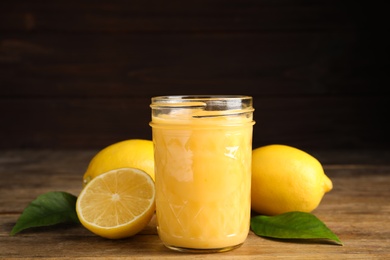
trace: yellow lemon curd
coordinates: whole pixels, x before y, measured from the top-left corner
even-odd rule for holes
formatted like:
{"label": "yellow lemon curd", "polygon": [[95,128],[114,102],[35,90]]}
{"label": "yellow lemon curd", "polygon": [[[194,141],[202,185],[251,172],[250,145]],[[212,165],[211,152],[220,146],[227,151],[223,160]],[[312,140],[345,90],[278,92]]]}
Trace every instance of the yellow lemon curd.
{"label": "yellow lemon curd", "polygon": [[250,200],[251,177],[252,131],[252,114],[219,115],[215,111],[209,115],[207,111],[192,110],[177,114],[163,115],[152,117],[153,137],[155,151],[156,211],[158,226],[158,234],[166,246],[178,248],[213,249],[234,247],[243,243],[247,236],[249,230],[251,205]]}

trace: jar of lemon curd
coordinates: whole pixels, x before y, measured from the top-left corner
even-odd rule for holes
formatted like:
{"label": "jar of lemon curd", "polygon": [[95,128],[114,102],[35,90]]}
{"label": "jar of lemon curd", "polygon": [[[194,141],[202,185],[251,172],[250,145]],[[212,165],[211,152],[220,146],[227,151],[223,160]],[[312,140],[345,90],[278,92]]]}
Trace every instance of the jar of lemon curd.
{"label": "jar of lemon curd", "polygon": [[250,200],[252,140],[253,118],[252,96],[188,96],[165,96],[153,97],[151,101],[152,120],[150,124],[152,128],[155,158],[156,209],[158,234],[165,246],[174,250],[186,252],[222,252],[241,246],[249,233],[251,204]]}

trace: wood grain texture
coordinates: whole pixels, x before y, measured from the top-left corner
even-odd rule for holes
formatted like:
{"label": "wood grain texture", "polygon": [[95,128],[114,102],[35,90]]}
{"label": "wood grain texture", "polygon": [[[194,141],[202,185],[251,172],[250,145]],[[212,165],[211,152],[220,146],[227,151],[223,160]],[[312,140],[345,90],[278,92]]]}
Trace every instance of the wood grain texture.
{"label": "wood grain texture", "polygon": [[47,1],[5,0],[0,3],[0,90],[1,136],[0,148],[99,148],[120,140],[132,138],[151,138],[148,123],[150,116],[149,104],[151,96],[181,94],[242,94],[254,96],[257,122],[254,134],[254,146],[270,143],[286,143],[304,148],[385,149],[389,146],[388,129],[384,119],[388,116],[390,91],[386,87],[387,78],[384,68],[388,44],[384,37],[383,9],[380,5],[368,6],[360,2],[320,1],[313,2],[297,1],[236,0],[188,1],[82,1]]}
{"label": "wood grain texture", "polygon": [[[64,99],[55,98],[51,99],[42,98],[32,99],[7,99],[0,103],[0,110],[6,112],[2,115],[2,119],[13,124],[4,124],[1,128],[4,138],[1,144],[6,147],[75,148],[101,148],[117,141],[134,138],[151,139],[149,98],[108,98],[84,99],[80,98]],[[367,97],[259,97],[254,100],[255,112],[254,118],[256,122],[254,126],[253,147],[274,143],[280,143],[295,146],[304,149],[357,149],[364,147],[371,149],[380,148],[386,150],[389,141],[388,134],[389,126],[383,125],[382,113],[388,101],[387,97]]]}
{"label": "wood grain texture", "polygon": [[[151,0],[145,1],[139,0],[131,1],[117,0],[108,2],[99,0],[95,1],[88,0],[81,3],[74,1],[42,1],[33,3],[25,0],[15,0],[13,1],[2,1],[1,17],[3,22],[0,29],[27,31],[33,30],[42,31],[54,31],[77,32],[90,31],[99,32],[103,31],[114,32],[123,31],[130,32],[149,31],[153,32],[160,31],[166,32],[189,31],[197,32],[222,30],[226,31],[259,30],[270,30],[287,29],[296,30],[340,28],[347,28],[356,27],[354,20],[359,18],[356,13],[363,11],[367,13],[372,12],[367,6],[357,3],[353,5],[347,2],[329,1],[304,2],[300,1],[263,1],[247,0],[241,1],[231,0],[223,1],[219,0],[161,1]],[[365,28],[368,24],[362,24]]]}
{"label": "wood grain texture", "polygon": [[[1,83],[8,87],[1,92],[4,97],[34,96],[53,97],[83,96],[88,97],[102,96],[106,97],[131,96],[148,96],[162,94],[227,92],[227,94],[240,92],[255,95],[348,95],[352,93],[356,95],[376,94],[389,91],[377,84],[367,85],[372,82],[379,83],[380,78],[373,77],[379,72],[373,71],[374,56],[368,59],[363,56],[365,46],[356,39],[356,34],[343,32],[287,33],[274,32],[268,33],[205,34],[201,35],[188,34],[144,34],[92,34],[70,35],[35,34],[31,35],[17,34],[3,34],[1,62],[1,68],[5,71],[1,75]],[[356,74],[362,69],[366,74]]]}
{"label": "wood grain texture", "polygon": [[329,259],[330,255],[333,259],[388,259],[390,255],[390,230],[388,225],[390,218],[390,205],[388,199],[390,195],[390,177],[389,154],[381,151],[343,151],[318,151],[314,153],[323,164],[325,171],[334,183],[334,189],[325,195],[320,205],[313,213],[335,232],[344,243],[343,247],[333,245],[299,241],[281,241],[257,237],[251,232],[242,247],[227,253],[199,255],[179,254],[166,249],[159,240],[156,230],[156,223],[154,218],[142,232],[131,238],[120,240],[109,240],[100,238],[78,225],[62,225],[50,227],[29,229],[10,238],[9,233],[25,206],[38,195],[45,192],[56,190],[69,191],[77,196],[81,189],[81,178],[86,166],[96,150],[8,150],[0,152],[0,258],[5,259],[39,258],[50,259],[116,259],[121,258],[144,259],[174,259],[191,258],[219,259],[223,258],[236,259],[273,259],[277,258],[300,259]]}

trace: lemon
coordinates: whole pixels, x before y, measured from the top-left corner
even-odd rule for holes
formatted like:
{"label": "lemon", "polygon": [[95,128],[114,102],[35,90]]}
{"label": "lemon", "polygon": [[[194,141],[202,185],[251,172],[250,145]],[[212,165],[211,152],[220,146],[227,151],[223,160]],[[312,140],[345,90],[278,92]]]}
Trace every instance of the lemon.
{"label": "lemon", "polygon": [[114,169],[127,167],[140,169],[149,174],[154,181],[154,152],[153,143],[151,140],[137,139],[129,139],[109,145],[97,153],[91,160],[83,177],[83,184],[86,185],[89,181],[103,173]]}
{"label": "lemon", "polygon": [[76,211],[81,224],[90,231],[100,236],[111,239],[117,239],[132,236],[141,231],[150,221],[154,213],[155,207],[155,188],[153,180],[148,174],[141,170],[134,168],[120,168],[104,173],[94,178],[81,192],[76,201]]}
{"label": "lemon", "polygon": [[252,210],[259,213],[267,215],[275,215],[287,212],[294,211],[310,212],[317,208],[325,193],[329,192],[333,187],[332,182],[325,174],[321,163],[311,155],[297,148],[285,145],[274,144],[257,148],[252,151],[252,176],[251,199]]}

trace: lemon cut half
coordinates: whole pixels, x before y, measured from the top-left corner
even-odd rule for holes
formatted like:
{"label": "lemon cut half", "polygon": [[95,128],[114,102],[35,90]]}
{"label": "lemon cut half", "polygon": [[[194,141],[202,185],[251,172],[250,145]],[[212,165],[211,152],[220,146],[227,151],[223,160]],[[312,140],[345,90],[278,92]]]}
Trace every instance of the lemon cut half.
{"label": "lemon cut half", "polygon": [[83,189],[78,198],[76,204],[76,211],[81,224],[90,231],[102,237],[113,239],[118,239],[132,236],[144,229],[151,219],[155,210],[155,188],[153,179],[145,171],[134,168],[121,168],[106,172],[96,177]]}

